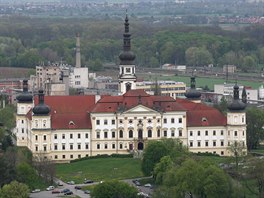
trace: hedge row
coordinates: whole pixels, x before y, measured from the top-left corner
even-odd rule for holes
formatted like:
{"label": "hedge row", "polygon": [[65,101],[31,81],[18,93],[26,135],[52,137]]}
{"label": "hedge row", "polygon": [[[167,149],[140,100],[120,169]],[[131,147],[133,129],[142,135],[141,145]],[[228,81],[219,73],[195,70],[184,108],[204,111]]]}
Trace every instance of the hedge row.
{"label": "hedge row", "polygon": [[73,160],[70,161],[70,163],[72,163],[80,161],[92,159],[103,158],[113,158],[111,157],[116,158],[133,158],[133,154],[112,154],[110,155],[104,154],[100,155],[92,156],[80,158]]}

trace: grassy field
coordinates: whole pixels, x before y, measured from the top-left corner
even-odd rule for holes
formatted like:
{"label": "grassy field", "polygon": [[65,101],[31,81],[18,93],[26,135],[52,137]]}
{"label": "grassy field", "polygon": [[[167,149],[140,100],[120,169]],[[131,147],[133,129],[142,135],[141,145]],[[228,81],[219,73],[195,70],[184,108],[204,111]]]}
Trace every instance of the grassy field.
{"label": "grassy field", "polygon": [[[214,89],[214,84],[223,84],[225,81],[225,79],[215,78],[214,79],[210,78],[200,77],[196,77],[196,87],[203,87],[207,85],[211,91],[212,90]],[[190,77],[184,76],[160,76],[162,77],[158,77],[158,79],[163,80],[172,80],[186,83],[187,86],[190,86]],[[245,81],[238,81],[237,83],[241,85],[249,86],[253,88],[259,88],[260,84],[261,85],[263,84],[261,82]]]}
{"label": "grassy field", "polygon": [[90,179],[96,181],[116,179],[123,179],[141,177],[144,175],[141,171],[141,161],[137,159],[129,158],[99,158],[97,159],[90,159],[82,161],[66,164],[57,164],[56,169],[57,177],[61,179],[66,182],[72,180],[78,183],[82,183],[85,178]]}

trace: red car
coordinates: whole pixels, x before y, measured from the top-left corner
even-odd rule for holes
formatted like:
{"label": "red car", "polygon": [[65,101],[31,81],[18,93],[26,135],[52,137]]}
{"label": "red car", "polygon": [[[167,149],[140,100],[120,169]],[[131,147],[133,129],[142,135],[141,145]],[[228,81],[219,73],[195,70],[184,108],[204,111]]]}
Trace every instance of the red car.
{"label": "red car", "polygon": [[52,194],[59,194],[61,192],[59,190],[55,189],[53,191],[52,189]]}

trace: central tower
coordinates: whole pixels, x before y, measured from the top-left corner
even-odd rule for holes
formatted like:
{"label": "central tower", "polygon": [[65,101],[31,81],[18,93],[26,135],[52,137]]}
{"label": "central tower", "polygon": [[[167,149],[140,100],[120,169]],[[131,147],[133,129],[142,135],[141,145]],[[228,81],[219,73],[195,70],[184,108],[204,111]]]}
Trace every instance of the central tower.
{"label": "central tower", "polygon": [[118,77],[119,83],[119,90],[121,94],[123,94],[132,89],[135,89],[136,87],[135,63],[134,65],[135,56],[134,54],[131,50],[131,35],[129,32],[129,22],[127,14],[126,13],[125,24],[124,22],[125,31],[123,35],[123,50],[120,54],[119,57],[120,61],[119,70],[119,79]]}

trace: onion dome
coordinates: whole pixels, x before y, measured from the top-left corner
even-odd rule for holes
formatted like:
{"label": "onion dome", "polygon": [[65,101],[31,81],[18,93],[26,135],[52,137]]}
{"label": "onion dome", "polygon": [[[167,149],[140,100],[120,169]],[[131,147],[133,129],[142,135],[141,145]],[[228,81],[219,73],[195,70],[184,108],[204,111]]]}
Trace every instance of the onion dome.
{"label": "onion dome", "polygon": [[126,16],[124,25],[125,27],[125,31],[123,35],[123,51],[120,53],[119,58],[121,62],[120,61],[120,65],[133,65],[136,56],[135,55],[131,50],[131,34],[129,32],[129,22],[127,14]]}
{"label": "onion dome", "polygon": [[39,104],[34,107],[33,110],[34,115],[48,115],[50,111],[50,107],[44,103],[44,95],[43,90],[39,90]]}
{"label": "onion dome", "polygon": [[32,93],[31,95],[28,91],[28,80],[23,80],[23,92],[16,97],[17,101],[20,103],[31,103],[33,98]]}
{"label": "onion dome", "polygon": [[197,90],[196,89],[196,85],[195,78],[193,75],[191,78],[191,87],[190,89],[186,91],[185,95],[187,99],[195,100],[199,100],[201,96],[201,93]]}
{"label": "onion dome", "polygon": [[246,104],[239,100],[239,87],[237,84],[234,86],[233,95],[233,99],[232,103],[228,105],[228,109],[231,111],[242,111],[246,108]]}

